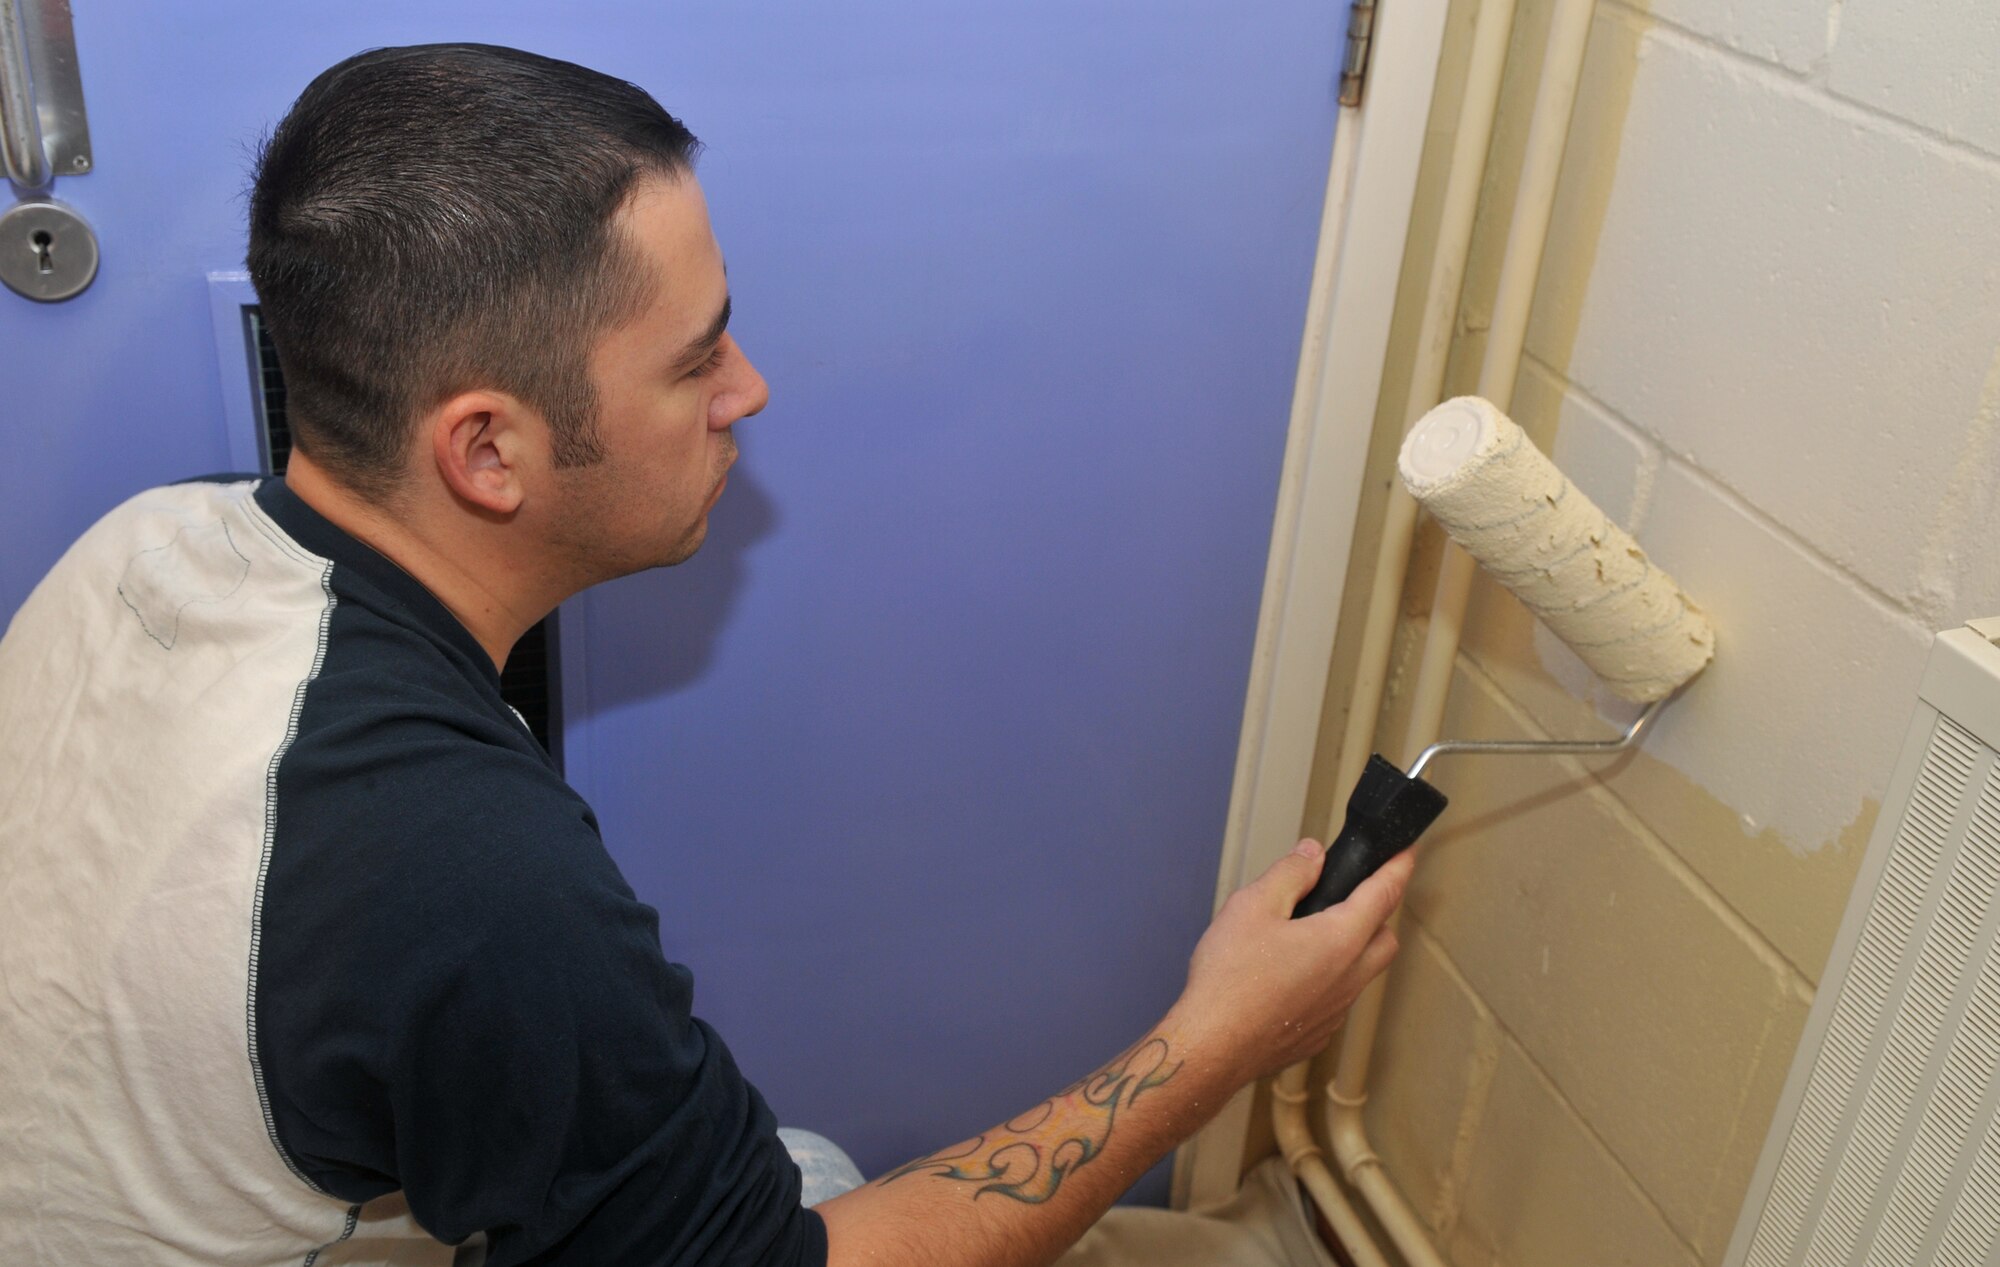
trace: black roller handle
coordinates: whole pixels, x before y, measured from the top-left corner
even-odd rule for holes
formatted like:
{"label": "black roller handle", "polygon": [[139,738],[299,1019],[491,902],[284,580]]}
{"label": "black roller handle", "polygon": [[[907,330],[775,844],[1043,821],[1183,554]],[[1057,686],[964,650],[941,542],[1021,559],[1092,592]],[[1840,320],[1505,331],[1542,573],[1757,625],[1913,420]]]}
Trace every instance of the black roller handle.
{"label": "black roller handle", "polygon": [[1319,880],[1294,909],[1293,918],[1314,914],[1346,899],[1370,874],[1417,840],[1445,809],[1449,798],[1420,778],[1412,778],[1377,753],[1369,761],[1350,798],[1342,831],[1328,848]]}

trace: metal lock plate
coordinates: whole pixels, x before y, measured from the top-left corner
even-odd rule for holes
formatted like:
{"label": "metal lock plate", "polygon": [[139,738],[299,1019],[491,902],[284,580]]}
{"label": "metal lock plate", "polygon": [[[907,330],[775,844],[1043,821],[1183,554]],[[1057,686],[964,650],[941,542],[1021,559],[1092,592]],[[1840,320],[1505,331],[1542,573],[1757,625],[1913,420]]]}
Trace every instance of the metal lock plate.
{"label": "metal lock plate", "polygon": [[0,282],[27,298],[43,302],[55,302],[71,298],[89,286],[97,273],[100,254],[94,232],[80,214],[67,206],[51,201],[31,201],[18,204],[0,216]]}

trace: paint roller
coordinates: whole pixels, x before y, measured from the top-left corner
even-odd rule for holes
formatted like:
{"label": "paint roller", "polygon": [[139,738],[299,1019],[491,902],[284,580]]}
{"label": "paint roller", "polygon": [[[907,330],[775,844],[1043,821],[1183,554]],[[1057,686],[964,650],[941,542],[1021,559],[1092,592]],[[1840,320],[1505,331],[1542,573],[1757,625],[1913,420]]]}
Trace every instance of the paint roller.
{"label": "paint roller", "polygon": [[1635,541],[1582,494],[1509,418],[1482,397],[1461,397],[1441,403],[1412,427],[1399,454],[1398,471],[1406,489],[1473,559],[1525,604],[1619,696],[1646,706],[1620,738],[1602,741],[1446,741],[1427,747],[1406,774],[1378,753],[1371,756],[1350,799],[1342,830],[1328,849],[1320,880],[1294,910],[1294,917],[1314,913],[1345,899],[1369,874],[1416,840],[1446,808],[1447,797],[1420,777],[1431,760],[1442,754],[1612,753],[1632,747],[1661,709],[1714,655],[1714,629],[1672,578],[1654,566]]}

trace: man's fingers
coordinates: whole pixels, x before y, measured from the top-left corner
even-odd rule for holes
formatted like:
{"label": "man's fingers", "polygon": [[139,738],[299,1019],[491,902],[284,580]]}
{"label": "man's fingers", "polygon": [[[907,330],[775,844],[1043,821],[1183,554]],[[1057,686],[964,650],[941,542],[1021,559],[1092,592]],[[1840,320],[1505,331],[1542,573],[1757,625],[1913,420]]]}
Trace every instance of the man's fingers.
{"label": "man's fingers", "polygon": [[1355,968],[1363,980],[1371,980],[1387,969],[1399,950],[1399,942],[1395,933],[1386,926],[1377,930],[1357,960]]}
{"label": "man's fingers", "polygon": [[1414,864],[1414,850],[1406,849],[1366,878],[1345,900],[1332,910],[1340,910],[1361,926],[1372,929],[1380,926],[1393,914],[1405,893]]}

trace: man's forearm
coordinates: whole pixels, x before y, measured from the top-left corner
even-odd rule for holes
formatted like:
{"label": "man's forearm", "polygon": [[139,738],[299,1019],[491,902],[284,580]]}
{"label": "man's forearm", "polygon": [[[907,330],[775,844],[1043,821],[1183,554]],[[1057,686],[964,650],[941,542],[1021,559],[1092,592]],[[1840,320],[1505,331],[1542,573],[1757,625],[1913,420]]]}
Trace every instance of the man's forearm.
{"label": "man's forearm", "polygon": [[1168,1039],[1155,1032],[1095,1072],[1032,1109],[968,1141],[901,1166],[875,1181],[884,1185],[922,1174],[969,1185],[973,1198],[995,1195],[1028,1204],[1040,1204],[1055,1197],[1070,1174],[1099,1157],[1112,1142],[1122,1114],[1130,1125],[1130,1111],[1144,1097],[1173,1080],[1185,1063],[1171,1051]]}
{"label": "man's forearm", "polygon": [[1050,1262],[1072,1243],[1132,1182],[1209,1118],[1235,1089],[1235,1079],[1172,1012],[1164,1022],[1119,1056],[1039,1105],[971,1139],[898,1167],[870,1183],[818,1208],[828,1227],[831,1262],[837,1267],[854,1263],[997,1267]]}
{"label": "man's forearm", "polygon": [[1053,1261],[1145,1170],[1209,1119],[1241,1085],[1322,1050],[1355,999],[1396,953],[1395,936],[1383,926],[1399,901],[1412,864],[1407,852],[1380,869],[1334,907],[1296,920],[1290,915],[1318,877],[1324,851],[1306,840],[1225,902],[1191,956],[1188,985],[1166,1019],[1124,1053],[1037,1107],[956,1146],[925,1156],[822,1206],[833,1267],[1020,1267]]}

